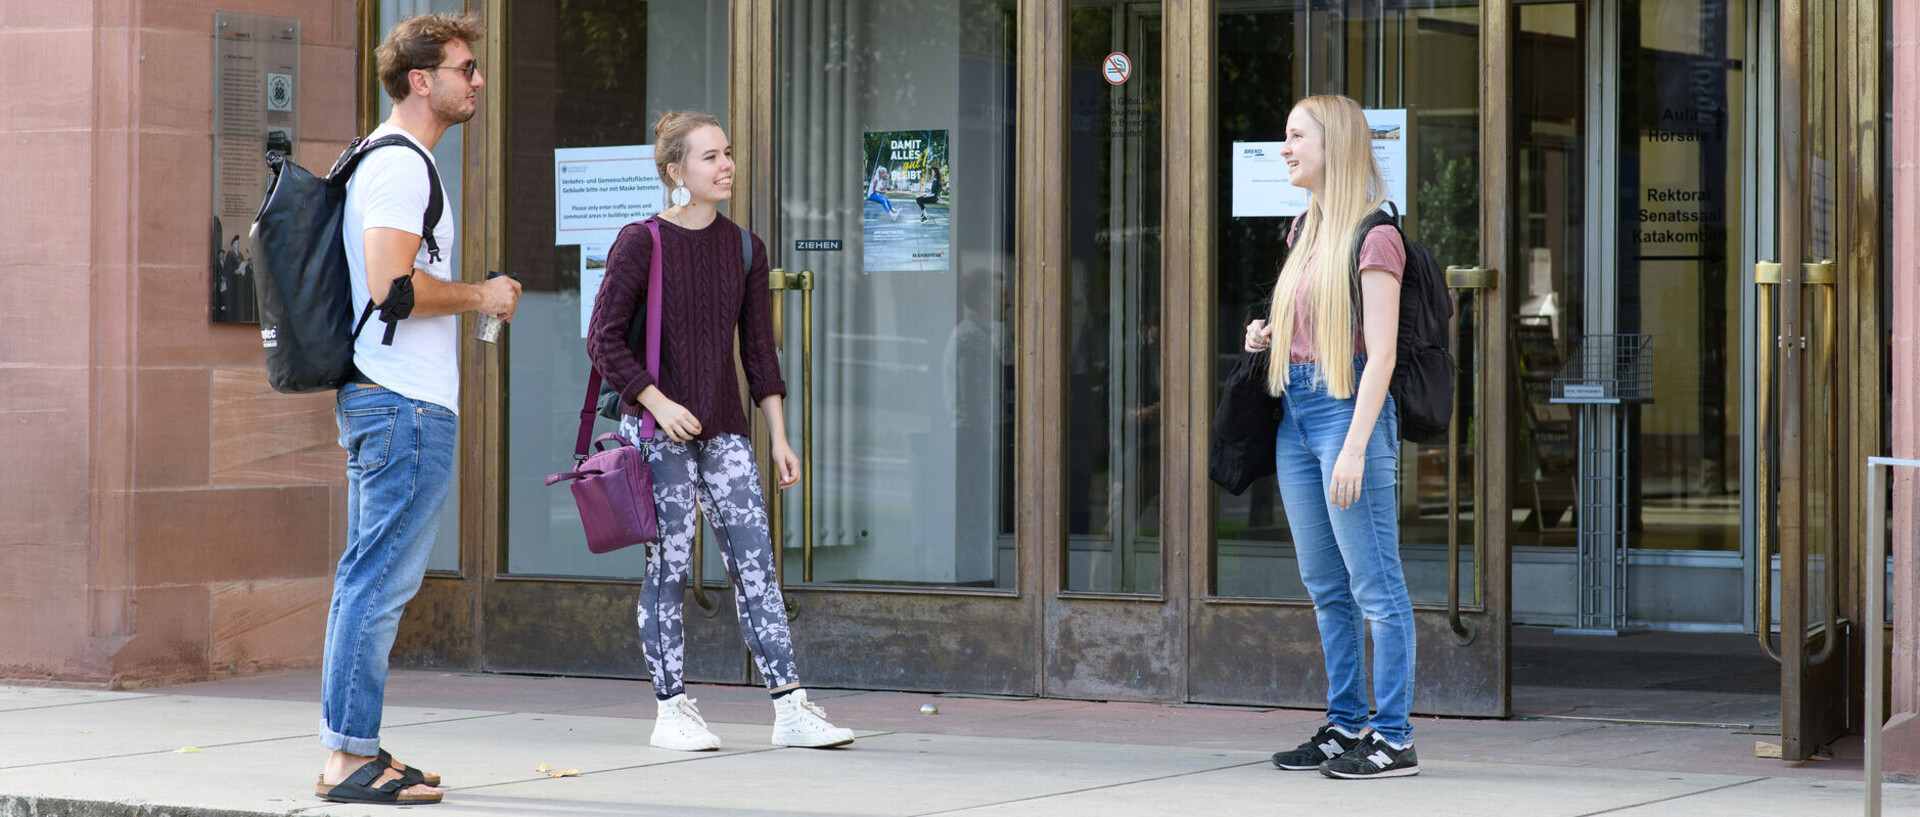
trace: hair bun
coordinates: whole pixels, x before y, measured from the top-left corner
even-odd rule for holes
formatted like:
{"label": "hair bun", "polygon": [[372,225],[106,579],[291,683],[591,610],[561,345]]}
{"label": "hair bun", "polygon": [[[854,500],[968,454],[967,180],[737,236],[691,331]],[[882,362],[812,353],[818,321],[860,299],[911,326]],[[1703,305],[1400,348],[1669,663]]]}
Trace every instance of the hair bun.
{"label": "hair bun", "polygon": [[660,116],[653,128],[656,139],[663,137],[676,121],[686,116],[682,111],[668,111]]}

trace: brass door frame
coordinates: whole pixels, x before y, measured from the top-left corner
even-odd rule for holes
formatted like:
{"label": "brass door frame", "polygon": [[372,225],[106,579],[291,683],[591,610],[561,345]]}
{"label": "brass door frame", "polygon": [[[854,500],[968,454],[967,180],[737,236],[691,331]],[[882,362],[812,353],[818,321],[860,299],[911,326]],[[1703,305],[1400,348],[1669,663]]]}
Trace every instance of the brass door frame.
{"label": "brass door frame", "polygon": [[[1859,691],[1847,679],[1857,677],[1861,664],[1860,591],[1853,578],[1868,568],[1860,563],[1866,501],[1857,469],[1843,466],[1879,452],[1882,426],[1880,373],[1885,335],[1877,307],[1880,232],[1879,115],[1881,19],[1879,4],[1829,4],[1784,0],[1780,10],[1778,250],[1782,263],[1760,272],[1776,270],[1777,338],[1761,338],[1778,358],[1773,399],[1778,406],[1776,505],[1779,523],[1773,528],[1781,558],[1782,754],[1788,760],[1803,759],[1848,730],[1861,728]],[[1830,200],[1836,257],[1831,264],[1810,255],[1810,209],[1821,192],[1810,178],[1814,143],[1824,132],[1831,139]],[[1809,494],[1805,476],[1823,471],[1832,483],[1823,486],[1840,518],[1825,547],[1805,536]],[[1832,394],[1832,409],[1810,417],[1804,404],[1806,378]],[[1824,559],[1825,603],[1816,608],[1807,601],[1814,556]],[[1818,294],[1818,315],[1809,306],[1808,293]]]}
{"label": "brass door frame", "polygon": [[[1223,597],[1212,595],[1215,506],[1205,471],[1212,402],[1213,253],[1215,168],[1212,95],[1203,93],[1184,111],[1186,127],[1194,134],[1186,153],[1194,200],[1167,203],[1169,264],[1176,241],[1187,240],[1184,270],[1168,267],[1167,314],[1184,314],[1190,322],[1185,332],[1170,332],[1169,359],[1183,362],[1166,373],[1170,394],[1175,377],[1186,378],[1181,425],[1168,425],[1167,434],[1187,433],[1193,442],[1184,452],[1183,470],[1168,468],[1166,485],[1186,485],[1189,510],[1180,528],[1188,543],[1188,660],[1183,686],[1187,700],[1312,707],[1324,704],[1323,676],[1312,654],[1298,655],[1299,670],[1278,681],[1280,697],[1276,699],[1272,651],[1276,644],[1318,645],[1318,635],[1309,600]],[[1506,434],[1475,434],[1473,554],[1479,602],[1462,602],[1453,592],[1447,604],[1415,604],[1420,684],[1416,692],[1416,712],[1502,718],[1509,714],[1510,547],[1508,541],[1509,485],[1488,475],[1506,473],[1508,450]],[[1449,270],[1449,283],[1477,305],[1475,350],[1478,372],[1473,395],[1459,395],[1478,417],[1507,417],[1508,309],[1498,273],[1512,264],[1510,245],[1511,47],[1515,10],[1510,0],[1482,0],[1480,6],[1481,268]],[[1191,84],[1204,88],[1211,84],[1215,3],[1191,3],[1188,36],[1194,40],[1192,76],[1207,78]],[[1187,209],[1196,215],[1182,231],[1170,220]],[[1175,312],[1176,292],[1188,299],[1185,311]],[[1169,100],[1169,123],[1182,111]],[[1457,542],[1449,566],[1458,570]],[[1175,157],[1172,131],[1169,127],[1168,151]],[[1440,259],[1444,265],[1466,259]]]}
{"label": "brass door frame", "polygon": [[[484,579],[494,569],[492,556],[504,527],[503,482],[499,454],[504,448],[504,429],[500,421],[505,404],[500,385],[502,347],[472,339],[472,315],[461,315],[461,383],[459,431],[462,439],[486,441],[483,445],[462,445],[458,453],[460,474],[470,475],[457,486],[461,519],[441,522],[459,526],[458,570],[430,570],[402,619],[392,658],[396,665],[420,667],[478,668],[484,662],[484,620],[481,613]],[[504,117],[490,115],[504,95],[490,74],[475,115],[462,130],[462,199],[457,203],[462,281],[483,281],[487,269],[500,269],[503,214],[495,204],[503,160],[494,146],[500,145]],[[356,117],[359,135],[377,127],[381,93],[374,52],[384,35],[379,25],[379,0],[358,0],[356,7],[358,40]],[[482,65],[502,66],[504,26],[489,26],[484,42],[470,44]],[[505,0],[468,0],[467,7],[492,20]]]}

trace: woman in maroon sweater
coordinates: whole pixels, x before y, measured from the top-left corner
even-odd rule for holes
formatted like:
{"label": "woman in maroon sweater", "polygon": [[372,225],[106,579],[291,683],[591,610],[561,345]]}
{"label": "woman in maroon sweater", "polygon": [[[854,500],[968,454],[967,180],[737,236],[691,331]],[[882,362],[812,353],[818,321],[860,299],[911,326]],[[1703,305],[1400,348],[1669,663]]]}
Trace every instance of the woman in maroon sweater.
{"label": "woman in maroon sweater", "polygon": [[[734,591],[742,635],[773,695],[776,717],[771,743],[784,746],[828,747],[852,742],[853,732],[832,726],[799,685],[780,585],[773,567],[767,515],[732,362],[736,333],[751,396],[766,418],[782,489],[798,483],[800,462],[786,439],[781,402],[785,394],[771,324],[768,251],[755,237],[751,263],[743,270],[740,229],[715,209],[731,196],[735,168],[726,136],[715,117],[671,111],[656,124],[655,160],[673,205],[656,218],[661,247],[643,222],[627,225],[612,246],[590,323],[588,352],[597,370],[620,391],[623,407],[622,435],[644,451],[653,470],[661,541],[648,548],[649,567],[638,605],[638,622],[659,708],[650,744],[686,752],[721,748],[684,689],[684,589],[688,579],[698,506],[713,526]],[[645,302],[662,296],[661,368],[657,381],[625,344],[631,324],[645,319]],[[652,253],[662,252],[662,293],[647,292]],[[655,439],[641,439],[641,412],[651,412],[659,429]]]}

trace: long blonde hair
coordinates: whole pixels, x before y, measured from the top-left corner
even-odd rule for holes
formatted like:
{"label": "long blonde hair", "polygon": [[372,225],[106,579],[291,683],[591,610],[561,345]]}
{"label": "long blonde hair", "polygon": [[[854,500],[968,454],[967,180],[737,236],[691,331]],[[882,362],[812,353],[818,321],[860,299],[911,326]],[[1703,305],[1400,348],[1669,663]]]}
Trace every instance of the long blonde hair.
{"label": "long blonde hair", "polygon": [[1268,389],[1275,397],[1285,392],[1290,362],[1287,352],[1294,332],[1296,294],[1303,280],[1310,286],[1308,298],[1318,377],[1327,384],[1329,395],[1343,400],[1352,397],[1357,386],[1352,361],[1357,326],[1352,293],[1352,259],[1346,243],[1366,216],[1383,205],[1387,196],[1386,184],[1373,155],[1370,128],[1361,107],[1353,99],[1336,95],[1321,95],[1304,98],[1295,106],[1321,127],[1324,137],[1324,178],[1322,194],[1313,196],[1299,221],[1296,238],[1274,288],[1269,319],[1274,345],[1269,364]]}

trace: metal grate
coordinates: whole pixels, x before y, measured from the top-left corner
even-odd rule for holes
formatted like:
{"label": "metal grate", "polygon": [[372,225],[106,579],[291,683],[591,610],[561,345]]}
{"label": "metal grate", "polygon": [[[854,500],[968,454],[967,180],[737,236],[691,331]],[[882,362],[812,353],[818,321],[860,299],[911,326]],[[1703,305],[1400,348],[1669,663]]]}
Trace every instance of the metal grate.
{"label": "metal grate", "polygon": [[1573,353],[1568,356],[1551,383],[1550,402],[1568,404],[1596,404],[1647,403],[1652,401],[1651,354],[1651,336],[1644,334],[1600,334],[1583,336]]}

